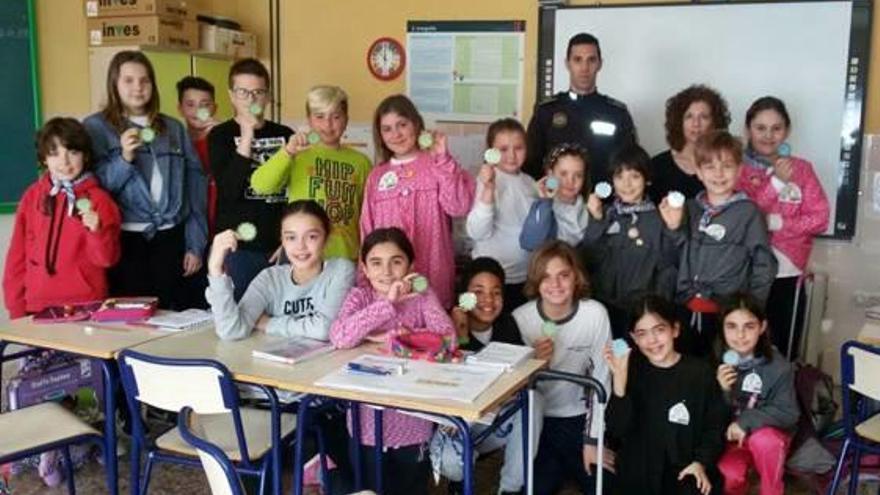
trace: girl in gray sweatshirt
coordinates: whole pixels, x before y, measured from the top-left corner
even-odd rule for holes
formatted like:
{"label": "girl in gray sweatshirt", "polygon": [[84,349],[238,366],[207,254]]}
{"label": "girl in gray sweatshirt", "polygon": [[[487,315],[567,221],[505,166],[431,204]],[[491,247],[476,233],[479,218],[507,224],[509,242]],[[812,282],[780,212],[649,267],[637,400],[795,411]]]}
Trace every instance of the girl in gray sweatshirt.
{"label": "girl in gray sweatshirt", "polygon": [[205,293],[214,317],[216,334],[222,339],[243,339],[255,329],[269,334],[305,337],[327,341],[330,327],[348,290],[354,283],[355,268],[350,260],[338,258],[324,260],[323,251],[330,229],[330,219],[322,207],[314,200],[301,200],[289,203],[283,214],[281,224],[281,243],[290,265],[279,265],[266,268],[253,279],[238,304],[234,301],[232,280],[224,271],[224,261],[227,255],[236,249],[243,234],[247,234],[247,228],[220,232],[215,236],[208,263],[209,286]]}

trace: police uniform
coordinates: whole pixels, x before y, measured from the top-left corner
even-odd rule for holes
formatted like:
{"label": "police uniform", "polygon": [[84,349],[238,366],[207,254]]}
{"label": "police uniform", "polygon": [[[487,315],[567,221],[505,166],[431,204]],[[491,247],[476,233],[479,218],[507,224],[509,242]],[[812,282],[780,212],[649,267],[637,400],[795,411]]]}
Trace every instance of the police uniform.
{"label": "police uniform", "polygon": [[537,105],[528,127],[528,142],[527,159],[524,170],[537,180],[544,175],[543,168],[544,157],[557,145],[563,143],[579,143],[588,150],[590,164],[590,176],[593,184],[609,178],[609,161],[613,153],[636,140],[636,134],[632,119],[624,103],[595,91],[586,95],[580,95],[570,91],[564,91]]}

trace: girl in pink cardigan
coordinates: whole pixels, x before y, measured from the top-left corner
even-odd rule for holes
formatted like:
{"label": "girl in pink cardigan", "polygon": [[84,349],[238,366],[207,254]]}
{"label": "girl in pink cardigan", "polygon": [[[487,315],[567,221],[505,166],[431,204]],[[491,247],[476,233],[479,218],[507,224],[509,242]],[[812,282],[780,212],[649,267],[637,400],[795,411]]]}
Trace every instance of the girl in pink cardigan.
{"label": "girl in pink cardigan", "polygon": [[[771,243],[779,268],[767,302],[767,313],[773,344],[793,361],[797,356],[805,304],[803,291],[799,291],[798,314],[792,312],[799,280],[807,268],[814,237],[826,231],[829,219],[829,203],[810,162],[790,155],[791,150],[785,142],[790,132],[791,122],[784,103],[776,97],[766,96],[755,101],[747,111],[745,120],[748,145],[745,155],[745,165],[741,170],[738,188],[746,193],[759,207],[765,215]],[[793,318],[795,322],[791,350],[789,344]]]}
{"label": "girl in pink cardigan", "polygon": [[[338,348],[352,348],[367,340],[384,340],[389,332],[397,333],[415,331],[454,335],[455,331],[452,322],[432,291],[413,292],[412,281],[416,274],[410,271],[415,259],[413,246],[400,228],[377,228],[364,238],[361,248],[362,269],[369,282],[368,287],[355,287],[350,290],[330,330],[330,340]],[[433,430],[433,422],[385,409],[382,424],[384,453],[383,458],[384,471],[392,476],[383,476],[385,493],[415,494],[427,493],[427,484],[430,467],[425,449]],[[361,445],[374,446],[374,410],[361,405],[360,413]],[[362,451],[368,466],[372,463],[373,449],[364,447]],[[368,487],[374,488],[373,467],[366,468]]]}
{"label": "girl in pink cardigan", "polygon": [[472,207],[475,190],[474,179],[449,155],[446,136],[436,131],[421,144],[428,150],[419,150],[420,135],[424,130],[424,122],[414,105],[405,95],[393,95],[382,101],[375,112],[373,127],[374,139],[381,163],[372,170],[367,179],[360,219],[360,233],[362,239],[374,229],[384,227],[399,227],[411,240],[418,256],[415,263],[415,270],[426,275],[444,308],[450,308],[453,302],[454,258],[451,218],[466,216]]}

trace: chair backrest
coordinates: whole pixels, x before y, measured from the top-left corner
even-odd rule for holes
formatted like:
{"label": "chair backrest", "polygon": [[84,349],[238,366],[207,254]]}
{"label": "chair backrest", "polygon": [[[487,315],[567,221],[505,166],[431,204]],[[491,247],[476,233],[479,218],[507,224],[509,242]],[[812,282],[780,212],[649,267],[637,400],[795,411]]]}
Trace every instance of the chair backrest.
{"label": "chair backrest", "polygon": [[139,403],[147,404],[167,411],[178,412],[185,407],[190,407],[197,415],[230,414],[241,458],[247,465],[249,457],[239,406],[238,393],[230,372],[220,362],[204,359],[181,359],[153,356],[130,350],[123,350],[118,358],[123,387],[131,415],[133,435],[144,437],[144,429],[139,412]]}
{"label": "chair backrest", "polygon": [[844,386],[860,394],[875,400],[880,400],[880,348],[865,345],[854,342],[849,342],[845,344],[846,355],[842,360],[842,370],[846,369],[852,373],[844,373]]}
{"label": "chair backrest", "polygon": [[160,409],[176,412],[187,405],[199,414],[212,414],[227,413],[237,406],[237,393],[229,372],[221,364],[211,360],[177,359],[152,356],[125,349],[120,355],[119,359],[123,385],[127,393],[138,401]]}
{"label": "chair backrest", "polygon": [[212,495],[244,495],[244,491],[239,477],[232,463],[221,448],[199,437],[204,434],[200,429],[197,422],[190,428],[192,409],[184,406],[178,417],[178,429],[183,439],[196,449],[208,480]]}

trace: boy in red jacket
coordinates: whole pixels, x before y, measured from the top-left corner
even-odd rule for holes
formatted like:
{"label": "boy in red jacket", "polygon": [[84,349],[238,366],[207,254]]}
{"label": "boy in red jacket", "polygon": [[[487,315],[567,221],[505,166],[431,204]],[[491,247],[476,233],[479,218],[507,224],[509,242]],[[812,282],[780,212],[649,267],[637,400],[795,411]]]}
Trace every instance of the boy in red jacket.
{"label": "boy in red jacket", "polygon": [[48,170],[24,192],[18,207],[5,265],[3,284],[5,305],[12,319],[38,312],[48,306],[102,299],[107,295],[106,271],[119,260],[120,214],[111,196],[100,187],[98,180],[91,172],[91,146],[88,133],[79,121],[69,118],[52,118],[37,134],[38,159]]}

